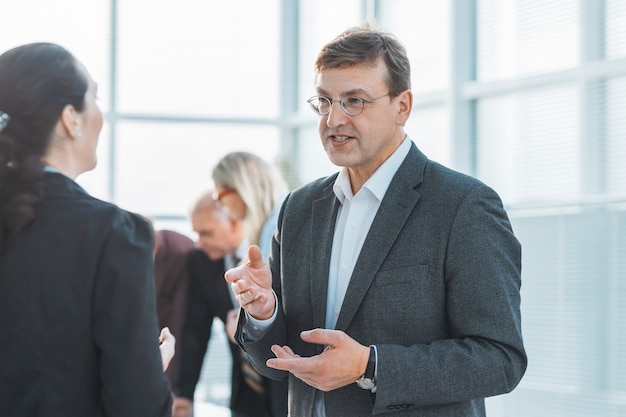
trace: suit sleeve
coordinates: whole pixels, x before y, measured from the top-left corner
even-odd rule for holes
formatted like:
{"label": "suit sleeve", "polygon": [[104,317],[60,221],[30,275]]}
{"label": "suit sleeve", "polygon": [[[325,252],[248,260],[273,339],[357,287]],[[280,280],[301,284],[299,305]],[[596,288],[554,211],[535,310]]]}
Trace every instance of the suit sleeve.
{"label": "suit sleeve", "polygon": [[245,312],[241,308],[237,329],[235,334],[235,338],[240,347],[248,354],[248,358],[257,370],[264,376],[271,379],[280,381],[286,379],[289,374],[285,371],[277,370],[266,366],[265,361],[269,358],[275,357],[271,350],[272,344],[287,345],[287,336],[286,321],[283,312],[280,299],[282,295],[280,275],[280,249],[279,238],[285,204],[283,203],[276,217],[273,234],[271,240],[271,248],[270,255],[268,259],[272,275],[272,286],[277,298],[277,309],[275,318],[272,323],[260,337],[249,335],[246,330],[249,324]]}
{"label": "suit sleeve", "polygon": [[216,315],[207,297],[207,291],[206,284],[208,277],[204,276],[206,272],[203,266],[203,254],[195,250],[188,254],[188,274],[189,281],[187,297],[186,315],[181,336],[179,386],[178,396],[193,400],[196,386],[200,376],[203,362],[211,335],[212,324]]}
{"label": "suit sleeve", "polygon": [[159,332],[157,321],[152,260],[152,240],[147,223],[135,216],[120,211],[113,220],[101,251],[94,293],[93,337],[100,354],[100,370],[102,377],[101,399],[107,414],[119,416],[167,416],[171,414],[171,397],[170,386],[163,372],[158,340]]}

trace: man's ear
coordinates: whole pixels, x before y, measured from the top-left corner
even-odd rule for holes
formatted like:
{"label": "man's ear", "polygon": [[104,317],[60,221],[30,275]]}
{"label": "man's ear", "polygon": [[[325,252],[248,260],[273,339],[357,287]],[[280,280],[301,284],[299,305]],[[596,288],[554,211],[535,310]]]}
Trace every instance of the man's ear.
{"label": "man's ear", "polygon": [[396,117],[396,124],[400,126],[404,126],[410,115],[412,110],[413,104],[413,96],[411,90],[406,90],[397,97],[396,98],[398,101],[398,113]]}
{"label": "man's ear", "polygon": [[73,139],[82,137],[82,130],[80,126],[80,120],[79,115],[75,108],[71,105],[66,105],[63,110],[60,117],[60,126],[63,130],[65,135]]}
{"label": "man's ear", "polygon": [[243,230],[244,226],[243,220],[235,217],[231,215],[228,215],[228,221],[233,229],[239,231],[239,230]]}

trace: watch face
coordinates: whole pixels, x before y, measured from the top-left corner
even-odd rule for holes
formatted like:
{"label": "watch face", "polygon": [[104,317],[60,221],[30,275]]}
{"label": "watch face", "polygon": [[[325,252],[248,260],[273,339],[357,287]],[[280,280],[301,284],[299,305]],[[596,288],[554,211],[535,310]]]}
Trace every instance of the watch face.
{"label": "watch face", "polygon": [[376,385],[373,379],[363,377],[357,381],[357,384],[360,388],[369,390],[373,389]]}

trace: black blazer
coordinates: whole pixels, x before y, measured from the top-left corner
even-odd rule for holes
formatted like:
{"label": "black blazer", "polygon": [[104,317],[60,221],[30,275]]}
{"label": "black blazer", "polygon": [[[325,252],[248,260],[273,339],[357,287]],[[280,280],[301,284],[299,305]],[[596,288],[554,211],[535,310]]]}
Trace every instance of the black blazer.
{"label": "black blazer", "polygon": [[[180,342],[177,348],[177,353],[180,357],[179,391],[176,395],[192,400],[199,377],[211,333],[211,326],[214,318],[218,317],[225,324],[229,310],[234,308],[224,276],[225,268],[223,259],[212,261],[198,248],[189,253],[189,287],[187,300],[187,313]],[[228,343],[232,355],[231,392],[230,409],[238,415],[260,417],[284,417],[287,413],[287,385],[285,381],[272,381],[265,378],[266,395],[260,395],[249,387],[244,381],[241,369],[240,349],[236,344]]]}
{"label": "black blazer", "polygon": [[22,231],[0,256],[0,416],[169,416],[171,412],[170,387],[163,373],[159,350],[152,262],[152,239],[148,224],[137,216],[90,196],[72,180],[58,173],[44,173],[44,201],[36,208],[36,220]]}

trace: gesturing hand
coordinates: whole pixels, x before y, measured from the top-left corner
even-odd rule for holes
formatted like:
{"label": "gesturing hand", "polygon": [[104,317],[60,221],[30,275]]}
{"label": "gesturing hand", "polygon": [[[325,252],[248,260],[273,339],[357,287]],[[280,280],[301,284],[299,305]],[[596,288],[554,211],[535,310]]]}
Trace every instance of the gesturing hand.
{"label": "gesturing hand", "polygon": [[309,385],[322,391],[330,391],[356,382],[358,378],[362,376],[366,368],[370,350],[369,347],[361,345],[342,331],[322,329],[314,329],[300,333],[302,340],[308,343],[320,344],[326,346],[325,350],[320,355],[304,358],[294,353],[290,347],[274,345],[271,350],[277,357],[267,360],[267,367],[288,371]]}
{"label": "gesturing hand", "polygon": [[275,300],[272,289],[272,278],[269,266],[264,260],[261,252],[258,246],[252,245],[248,251],[248,263],[244,265],[228,270],[225,274],[226,281],[231,283],[231,287],[235,297],[241,306],[255,319],[264,320],[268,319],[273,315],[275,307]]}
{"label": "gesturing hand", "polygon": [[168,327],[164,327],[161,331],[159,339],[159,345],[162,361],[163,371],[166,371],[169,365],[169,364],[175,353],[175,337],[171,333]]}

